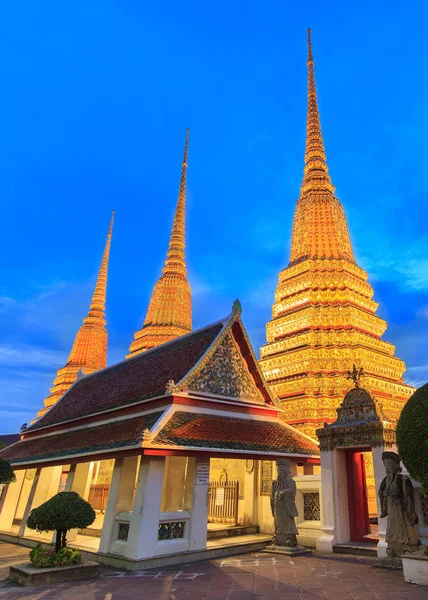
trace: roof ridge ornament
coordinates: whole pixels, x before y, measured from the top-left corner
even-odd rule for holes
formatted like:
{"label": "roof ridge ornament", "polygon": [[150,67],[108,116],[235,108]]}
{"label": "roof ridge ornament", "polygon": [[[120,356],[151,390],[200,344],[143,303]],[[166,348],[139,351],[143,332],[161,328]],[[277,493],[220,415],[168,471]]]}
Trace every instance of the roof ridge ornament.
{"label": "roof ridge ornament", "polygon": [[167,382],[165,390],[166,394],[172,394],[177,391],[177,387],[173,379],[171,379]]}
{"label": "roof ridge ornament", "polygon": [[147,428],[142,432],[142,436],[141,437],[143,446],[150,443],[152,439],[152,435],[149,429]]}
{"label": "roof ridge ornament", "polygon": [[232,315],[238,317],[242,314],[242,306],[240,301],[237,297],[233,303],[232,308]]}

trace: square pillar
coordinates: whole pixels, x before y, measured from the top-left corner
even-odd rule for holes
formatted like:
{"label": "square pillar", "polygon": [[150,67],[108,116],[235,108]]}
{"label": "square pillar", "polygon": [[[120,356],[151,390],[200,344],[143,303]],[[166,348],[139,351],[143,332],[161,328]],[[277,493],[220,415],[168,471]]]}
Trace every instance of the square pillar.
{"label": "square pillar", "polygon": [[189,458],[186,485],[186,490],[193,490],[192,499],[189,494],[186,498],[191,514],[189,529],[189,550],[200,550],[206,548],[207,538],[208,506],[209,470],[210,468],[209,459],[205,458]]}
{"label": "square pillar", "polygon": [[[94,462],[85,462],[71,465],[70,470],[67,477],[65,489],[64,491],[68,492],[72,491],[78,493],[84,500],[88,500],[92,474],[94,466]],[[68,531],[67,536],[67,542],[75,542],[78,534],[78,529],[73,529]]]}
{"label": "square pillar", "polygon": [[316,540],[316,549],[323,552],[333,552],[333,545],[349,541],[349,516],[345,454],[344,450],[335,450],[321,452],[321,468],[322,472],[321,483],[321,527],[322,535]]}
{"label": "square pillar", "polygon": [[26,523],[31,510],[38,507],[56,494],[58,490],[62,471],[62,466],[57,466],[53,467],[38,468],[32,484],[19,531],[19,536],[38,535],[34,530],[30,530],[26,527]]}
{"label": "square pillar", "polygon": [[10,530],[12,526],[16,510],[24,480],[26,470],[15,471],[16,481],[7,485],[2,493],[0,515],[0,530]]}
{"label": "square pillar", "polygon": [[99,552],[108,553],[112,551],[112,547],[117,539],[118,528],[116,520],[116,515],[121,512],[127,512],[132,510],[133,499],[139,456],[131,456],[133,457],[115,460],[114,466],[104,518],[100,543]]}
{"label": "square pillar", "polygon": [[154,557],[156,553],[162,493],[165,465],[165,457],[150,457],[142,456],[139,469],[127,542],[124,555],[128,558],[134,559]]}
{"label": "square pillar", "polygon": [[[66,491],[73,491],[79,494],[84,500],[88,500],[90,488],[92,473],[94,466],[94,462],[86,462],[74,465],[74,470],[69,472],[66,483]],[[70,480],[70,489],[67,489],[69,478]]]}
{"label": "square pillar", "polygon": [[246,467],[244,473],[244,506],[243,525],[253,525],[257,523],[256,511],[257,503],[257,493],[255,476],[256,470],[256,461],[252,461],[253,465],[252,472],[248,473]]}

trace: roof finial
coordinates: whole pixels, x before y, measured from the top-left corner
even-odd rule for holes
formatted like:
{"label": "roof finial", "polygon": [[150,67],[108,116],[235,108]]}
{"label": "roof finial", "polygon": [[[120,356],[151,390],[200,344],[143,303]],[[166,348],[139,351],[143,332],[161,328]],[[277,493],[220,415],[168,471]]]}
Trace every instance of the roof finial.
{"label": "roof finial", "polygon": [[242,307],[239,299],[238,298],[233,302],[232,309],[232,313],[234,316],[237,315],[239,316],[242,312]]}

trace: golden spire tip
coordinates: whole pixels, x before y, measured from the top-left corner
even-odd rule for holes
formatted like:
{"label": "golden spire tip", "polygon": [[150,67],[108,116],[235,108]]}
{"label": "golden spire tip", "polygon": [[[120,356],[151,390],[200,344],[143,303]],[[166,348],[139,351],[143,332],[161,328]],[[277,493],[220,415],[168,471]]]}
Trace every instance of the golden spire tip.
{"label": "golden spire tip", "polygon": [[313,61],[312,51],[311,36],[311,29],[309,28],[307,29],[308,39],[308,62]]}

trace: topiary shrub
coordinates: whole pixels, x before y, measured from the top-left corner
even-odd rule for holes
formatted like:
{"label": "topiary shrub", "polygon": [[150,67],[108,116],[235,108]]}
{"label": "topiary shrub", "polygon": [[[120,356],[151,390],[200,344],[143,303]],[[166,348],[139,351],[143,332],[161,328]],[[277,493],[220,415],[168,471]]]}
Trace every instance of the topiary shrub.
{"label": "topiary shrub", "polygon": [[27,521],[27,526],[40,532],[56,531],[56,544],[55,551],[58,552],[62,548],[66,548],[66,535],[68,530],[78,528],[85,528],[92,524],[96,517],[95,513],[90,504],[83,499],[75,492],[60,492],[39,507],[32,510]]}
{"label": "topiary shrub", "polygon": [[52,549],[43,549],[41,545],[37,544],[30,552],[30,559],[31,565],[35,568],[45,568],[66,566],[78,564],[82,563],[82,557],[80,551],[76,549],[67,548],[63,548],[56,552]]}
{"label": "topiary shrub", "polygon": [[404,464],[412,478],[420,483],[424,494],[428,494],[428,384],[425,384],[414,392],[403,408],[396,429],[398,452]]}
{"label": "topiary shrub", "polygon": [[14,472],[9,462],[3,459],[0,459],[0,484],[8,484],[12,483],[16,481],[16,477]]}

